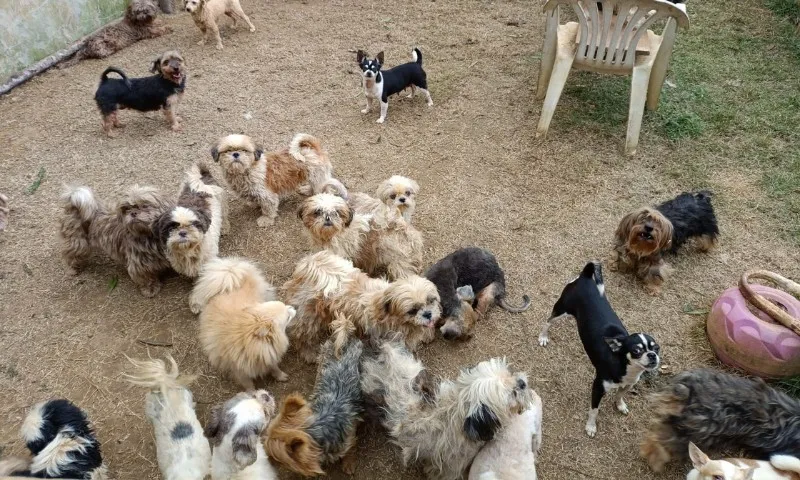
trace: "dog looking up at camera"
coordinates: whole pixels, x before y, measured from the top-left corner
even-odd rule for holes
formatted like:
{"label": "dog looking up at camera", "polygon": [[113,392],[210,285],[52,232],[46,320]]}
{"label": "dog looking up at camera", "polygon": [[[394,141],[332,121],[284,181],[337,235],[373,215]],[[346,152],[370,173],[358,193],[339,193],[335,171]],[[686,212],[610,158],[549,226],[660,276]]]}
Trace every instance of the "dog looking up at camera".
{"label": "dog looking up at camera", "polygon": [[584,268],[578,277],[565,286],[539,336],[539,344],[544,347],[550,342],[549,329],[556,319],[566,314],[573,316],[577,322],[578,332],[585,351],[596,371],[591,394],[591,407],[585,429],[588,436],[593,438],[597,431],[596,421],[601,400],[606,393],[614,393],[614,402],[618,411],[624,415],[630,413],[623,397],[639,380],[643,373],[656,371],[660,363],[660,347],[651,336],[643,333],[629,334],[606,298],[601,265],[591,261]]}
{"label": "dog looking up at camera", "polygon": [[517,313],[526,311],[530,306],[530,297],[524,294],[522,306],[513,306],[508,304],[505,298],[506,294],[505,276],[494,255],[487,250],[474,247],[458,249],[437,262],[426,271],[424,275],[437,286],[442,305],[441,332],[445,339],[469,338],[476,320],[485,316],[489,308],[496,303],[508,312]]}
{"label": "dog looking up at camera", "polygon": [[436,387],[434,395],[426,395],[417,379],[426,369],[402,344],[386,341],[362,360],[362,391],[365,397],[376,403],[383,415],[382,422],[394,444],[401,448],[404,464],[420,463],[429,478],[440,480],[460,480],[482,447],[502,432],[532,401],[532,393],[528,387],[526,373],[512,373],[504,359],[496,358],[482,362],[471,368],[462,369],[455,381],[443,381]]}
{"label": "dog looking up at camera", "polygon": [[388,109],[388,97],[401,92],[407,87],[411,87],[411,92],[408,97],[413,98],[416,87],[425,95],[429,107],[434,106],[427,84],[427,75],[422,66],[422,52],[416,47],[412,51],[412,61],[392,68],[388,70],[382,70],[384,63],[384,51],[379,52],[374,59],[370,59],[368,54],[361,50],[357,50],[357,61],[362,71],[363,86],[368,106],[360,112],[366,114],[370,112],[374,100],[378,99],[380,103],[380,116],[376,123],[384,123]]}
{"label": "dog looking up at camera", "polygon": [[667,267],[663,260],[664,252],[675,253],[685,243],[691,239],[697,239],[697,245],[701,251],[708,251],[716,245],[719,233],[717,221],[711,201],[712,192],[702,191],[695,193],[684,193],[653,208],[643,207],[628,214],[621,220],[615,235],[614,259],[611,268],[634,273],[644,282],[649,293],[657,295],[663,283]]}
{"label": "dog looking up at camera", "polygon": [[261,441],[261,436],[275,413],[275,399],[265,390],[259,390],[239,393],[225,403],[214,406],[204,432],[213,447],[211,466],[211,480],[277,480],[278,476],[270,462]]}
{"label": "dog looking up at camera", "polygon": [[60,220],[60,235],[63,243],[62,256],[68,268],[67,273],[74,276],[87,263],[94,251],[100,251],[118,263],[126,266],[128,274],[144,296],[153,298],[161,288],[160,275],[172,268],[160,245],[159,238],[153,228],[155,221],[172,208],[173,204],[169,198],[154,188],[135,185],[129,189],[124,199],[111,206],[99,201],[89,187],[66,187],[62,200],[64,212]]}
{"label": "dog looking up at camera", "polygon": [[[419,192],[419,185],[412,179],[398,175],[395,175],[380,183],[376,191],[376,198],[364,193],[357,192],[349,194],[345,197],[356,213],[371,214],[375,216],[382,216],[387,217],[394,213],[402,216],[407,223],[411,224],[416,205],[416,198]],[[335,193],[334,190],[325,193]]]}
{"label": "dog looking up at camera", "polygon": [[262,227],[272,225],[277,215],[280,198],[295,192],[305,195],[310,195],[321,192],[326,185],[339,185],[346,197],[346,191],[339,181],[331,182],[333,169],[327,154],[318,139],[310,135],[301,133],[294,136],[287,149],[264,153],[263,149],[255,144],[250,137],[243,135],[231,135],[221,138],[211,152],[213,159],[221,165],[226,181],[235,192],[248,203],[260,207],[262,215],[257,219],[257,224]]}
{"label": "dog looking up at camera", "polygon": [[203,45],[207,42],[210,35],[213,35],[218,50],[223,50],[223,45],[219,30],[218,22],[224,14],[232,19],[234,29],[237,24],[237,19],[243,20],[248,26],[251,33],[257,30],[243,10],[239,0],[184,0],[185,10],[190,13],[195,23],[202,32],[203,38],[196,44]]}
{"label": "dog looking up at camera", "polygon": [[800,476],[800,459],[789,455],[773,455],[769,461],[757,461],[746,459],[734,459],[712,460],[694,444],[689,442],[689,455],[694,468],[687,476],[685,480],[797,480]]}

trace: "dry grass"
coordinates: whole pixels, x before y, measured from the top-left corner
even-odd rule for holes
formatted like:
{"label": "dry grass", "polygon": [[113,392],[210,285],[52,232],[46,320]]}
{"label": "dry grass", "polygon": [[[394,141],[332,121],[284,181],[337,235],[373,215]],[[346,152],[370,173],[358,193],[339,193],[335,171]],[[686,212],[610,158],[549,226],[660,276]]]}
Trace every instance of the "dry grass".
{"label": "dry grass", "polygon": [[[421,351],[422,360],[436,373],[452,377],[462,366],[503,355],[528,374],[544,401],[544,442],[539,467],[542,478],[610,479],[684,478],[685,464],[661,476],[650,475],[636,453],[648,416],[645,396],[664,380],[663,376],[642,383],[628,403],[632,414],[624,419],[607,403],[601,407],[598,438],[591,440],[583,432],[592,374],[571,320],[560,321],[552,330],[553,345],[545,349],[536,346],[537,331],[563,286],[587,260],[607,256],[616,222],[626,211],[698,186],[713,189],[722,231],[721,248],[708,255],[687,251],[670,261],[676,270],[660,297],[652,298],[630,277],[607,273],[609,299],[632,331],[648,331],[661,342],[669,373],[714,363],[703,334],[702,315],[688,315],[683,308],[704,309],[748,267],[769,268],[800,279],[800,258],[791,232],[799,229],[790,178],[778,174],[797,160],[797,86],[796,65],[772,25],[769,12],[752,0],[734,9],[702,2],[689,4],[693,28],[680,34],[671,88],[659,112],[647,116],[638,158],[620,157],[625,118],[601,110],[625,108],[627,90],[612,79],[590,84],[577,77],[561,101],[547,142],[532,141],[540,104],[533,99],[542,34],[542,18],[533,3],[426,2],[243,2],[258,31],[223,29],[225,51],[195,46],[200,34],[185,13],[167,19],[176,33],[138,44],[105,61],[88,61],[68,70],[49,72],[0,100],[0,190],[11,197],[10,227],[0,238],[0,388],[4,393],[0,447],[18,453],[17,428],[29,406],[47,397],[67,396],[91,412],[112,471],[117,478],[158,479],[151,429],[143,414],[143,391],[120,380],[126,358],[171,353],[185,372],[201,374],[194,389],[202,422],[211,405],[231,396],[237,388],[210,368],[196,342],[195,319],[186,307],[190,281],[171,277],[156,300],[140,297],[123,270],[103,260],[76,278],[66,278],[58,258],[57,201],[62,182],[85,182],[106,198],[135,181],[175,191],[183,169],[193,160],[205,157],[212,142],[224,133],[247,132],[271,149],[284,145],[295,131],[308,131],[324,139],[339,176],[352,188],[367,192],[395,172],[418,179],[422,187],[415,221],[425,236],[427,265],[460,246],[481,245],[494,250],[506,270],[512,298],[528,292],[534,301],[530,312],[513,316],[497,310],[478,326],[474,340],[464,345],[435,341]],[[175,46],[182,50],[192,71],[181,111],[187,131],[173,135],[157,114],[121,113],[127,126],[118,139],[104,139],[92,98],[99,74],[109,63],[144,76],[152,57]],[[386,125],[376,126],[377,113],[364,117],[352,49],[385,50],[389,65],[408,60],[413,44],[422,49],[436,107],[428,109],[421,98],[392,100]],[[291,199],[284,204],[274,229],[256,229],[256,212],[234,203],[231,233],[221,244],[222,253],[256,259],[277,285],[288,277],[297,259],[308,251]],[[417,470],[405,469],[380,432],[370,432],[359,445],[358,478],[420,478]],[[288,354],[283,366],[291,381],[265,385],[279,398],[291,391],[311,392],[315,371]],[[588,106],[580,87],[614,90]],[[44,166],[47,172],[34,194],[24,194]],[[150,348],[137,340],[173,345]]]}

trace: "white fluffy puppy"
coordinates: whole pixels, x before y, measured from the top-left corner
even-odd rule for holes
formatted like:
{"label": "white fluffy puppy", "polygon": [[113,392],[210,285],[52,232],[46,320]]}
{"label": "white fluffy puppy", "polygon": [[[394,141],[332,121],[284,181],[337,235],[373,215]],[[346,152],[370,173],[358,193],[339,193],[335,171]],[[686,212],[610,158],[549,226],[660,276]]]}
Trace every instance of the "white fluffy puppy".
{"label": "white fluffy puppy", "polygon": [[538,394],[532,392],[533,399],[527,410],[516,416],[512,416],[509,423],[499,432],[496,437],[484,446],[476,456],[470,469],[469,480],[536,480],[535,460],[542,438],[542,401]]}
{"label": "white fluffy puppy", "polygon": [[172,369],[168,370],[163,360],[146,360],[140,361],[129,359],[135,368],[134,372],[126,376],[130,382],[151,389],[146,398],[145,411],[154,428],[158,461],[164,480],[203,480],[209,473],[211,457],[209,443],[203,435],[203,430],[196,416],[192,394],[187,387],[195,378],[179,375],[178,367],[172,356],[167,356]]}
{"label": "white fluffy puppy", "polygon": [[274,399],[265,389],[239,393],[225,403],[214,406],[211,411],[211,417],[206,426],[205,433],[213,445],[211,476],[212,480],[277,480],[278,476],[269,461],[260,437],[275,413],[276,407]]}

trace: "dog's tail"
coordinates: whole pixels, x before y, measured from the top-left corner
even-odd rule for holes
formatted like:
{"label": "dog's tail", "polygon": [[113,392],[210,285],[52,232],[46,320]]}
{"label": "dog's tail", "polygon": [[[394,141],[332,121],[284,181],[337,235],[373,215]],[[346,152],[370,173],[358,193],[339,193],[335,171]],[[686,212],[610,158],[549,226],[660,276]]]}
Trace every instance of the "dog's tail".
{"label": "dog's tail", "polygon": [[289,154],[299,162],[305,165],[308,171],[308,181],[311,195],[321,193],[324,185],[332,178],[333,170],[326,151],[322,147],[320,140],[311,135],[303,133],[297,133],[289,144]]}
{"label": "dog's tail", "polygon": [[523,301],[522,305],[518,306],[513,306],[507,303],[506,297],[502,297],[497,300],[498,305],[502,307],[505,310],[512,313],[520,313],[525,311],[529,309],[531,302],[530,298],[527,294],[522,296]]}
{"label": "dog's tail", "polygon": [[349,198],[349,194],[347,189],[342,182],[335,178],[331,177],[323,185],[320,193],[327,193],[338,196],[346,200]]}
{"label": "dog's tail", "polygon": [[166,398],[168,390],[185,388],[195,380],[196,376],[190,376],[180,375],[177,364],[171,355],[167,354],[166,358],[170,364],[170,369],[163,360],[159,359],[139,360],[135,360],[125,356],[134,365],[134,372],[131,374],[125,374],[126,379],[133,384],[159,390]]}
{"label": "dog's tail", "polygon": [[774,455],[770,458],[770,462],[775,469],[791,472],[800,473],[800,459],[790,455],[786,455],[778,454]]}
{"label": "dog's tail", "polygon": [[223,191],[219,183],[214,177],[209,166],[206,162],[201,160],[194,163],[186,170],[185,177],[185,184],[191,191],[205,193],[214,196],[219,196]]}
{"label": "dog's tail", "polygon": [[118,74],[129,88],[131,87],[131,83],[126,74],[121,69],[114,67],[108,67],[101,75],[101,84],[108,80],[108,76],[110,73],[114,73]]}
{"label": "dog's tail", "polygon": [[417,48],[415,46],[412,51],[412,61],[422,66],[422,55],[421,51]]}
{"label": "dog's tail", "polygon": [[275,298],[274,288],[266,281],[257,266],[246,260],[234,257],[227,258],[217,258],[209,261],[203,266],[190,298],[190,305],[197,306],[196,310],[201,309],[215,296],[241,289],[249,283],[257,290],[260,298],[265,302]]}
{"label": "dog's tail", "polygon": [[91,189],[84,186],[65,186],[62,198],[65,214],[75,219],[80,223],[91,222],[102,208]]}
{"label": "dog's tail", "polygon": [[336,312],[334,321],[331,322],[330,329],[332,333],[331,338],[333,342],[333,352],[335,357],[339,358],[343,349],[348,343],[349,338],[355,333],[356,329],[355,325],[352,320],[340,312]]}
{"label": "dog's tail", "polygon": [[[313,292],[322,292],[324,297],[328,297],[333,293],[339,290],[342,283],[345,279],[354,269],[353,265],[351,261],[325,250],[313,254],[305,257],[296,264],[292,278],[293,279],[303,279],[303,287],[308,289]],[[295,283],[294,280],[290,280],[289,282]]]}
{"label": "dog's tail", "polygon": [[604,289],[604,281],[603,277],[602,266],[600,262],[596,261],[588,262],[584,268],[581,273],[581,277],[589,279],[593,279],[598,287],[603,293]]}

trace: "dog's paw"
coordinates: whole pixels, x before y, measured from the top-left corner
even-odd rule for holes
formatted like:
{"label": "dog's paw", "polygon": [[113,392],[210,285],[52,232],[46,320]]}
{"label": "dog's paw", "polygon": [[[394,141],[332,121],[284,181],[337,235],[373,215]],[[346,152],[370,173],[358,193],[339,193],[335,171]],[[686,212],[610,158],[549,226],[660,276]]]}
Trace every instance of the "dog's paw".
{"label": "dog's paw", "polygon": [[66,271],[66,275],[70,276],[74,276],[78,275],[79,272],[78,269],[71,267],[67,267]]}
{"label": "dog's paw", "polygon": [[257,30],[256,29],[254,26],[251,26],[249,29],[250,32],[253,33]]}
{"label": "dog's paw", "polygon": [[587,422],[586,426],[585,427],[585,431],[588,437],[593,438],[595,437],[597,432],[597,428],[596,423],[592,422]]}
{"label": "dog's paw", "polygon": [[540,346],[545,347],[549,344],[549,335],[543,334],[542,334],[538,337],[538,342]]}
{"label": "dog's paw", "polygon": [[262,216],[257,219],[257,225],[260,227],[265,227],[272,226],[274,223],[274,219],[266,216]]}
{"label": "dog's paw", "polygon": [[375,122],[380,124],[384,123],[385,119],[385,117],[381,117]]}
{"label": "dog's paw", "polygon": [[223,50],[223,48],[224,48],[222,43],[217,43],[215,47],[218,50]]}
{"label": "dog's paw", "polygon": [[427,106],[429,107],[433,107],[434,104],[432,100],[431,100],[427,102]]}
{"label": "dog's paw", "polygon": [[620,400],[616,403],[616,407],[619,412],[624,415],[628,415],[629,413],[629,409],[624,400],[625,399],[618,399]]}
{"label": "dog's paw", "polygon": [[645,284],[645,289],[648,294],[652,296],[659,296],[661,293],[661,287],[657,285],[655,285],[647,284],[646,286]]}
{"label": "dog's paw", "polygon": [[280,382],[284,382],[288,381],[289,377],[286,373],[282,371],[278,371],[275,375],[275,379]]}
{"label": "dog's paw", "polygon": [[204,38],[203,40],[198,41],[197,44],[197,45],[201,46],[205,45],[206,42]]}
{"label": "dog's paw", "polygon": [[171,126],[171,130],[174,132],[182,132],[183,130],[183,128],[181,124],[177,123],[173,123]]}
{"label": "dog's paw", "polygon": [[361,110],[362,115],[363,114],[365,114],[369,113],[369,108],[365,108]]}
{"label": "dog's paw", "polygon": [[194,314],[196,315],[200,313],[202,309],[202,306],[198,304],[193,303],[191,304],[190,305],[190,311]]}
{"label": "dog's paw", "polygon": [[142,295],[148,298],[152,298],[158,294],[161,288],[161,283],[156,283],[150,285],[140,286],[140,291]]}

